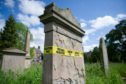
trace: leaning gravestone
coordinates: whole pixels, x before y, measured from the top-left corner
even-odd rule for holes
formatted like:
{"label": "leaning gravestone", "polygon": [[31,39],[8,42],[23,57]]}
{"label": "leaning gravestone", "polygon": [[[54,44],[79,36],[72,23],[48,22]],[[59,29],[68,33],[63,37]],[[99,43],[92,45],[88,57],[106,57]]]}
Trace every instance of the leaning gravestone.
{"label": "leaning gravestone", "polygon": [[61,9],[54,5],[56,4],[53,3],[45,7],[44,15],[40,16],[40,20],[44,23],[45,41],[44,55],[43,74],[43,83],[41,84],[85,84],[85,73],[84,64],[82,42],[82,37],[84,36],[84,32],[80,27],[80,25],[75,19],[72,15],[70,10],[68,9]]}
{"label": "leaning gravestone", "polygon": [[101,37],[100,41],[100,45],[101,59],[101,64],[102,68],[105,73],[106,77],[108,75],[108,71],[109,67],[108,62],[108,55],[106,45],[103,37],[102,39]]}

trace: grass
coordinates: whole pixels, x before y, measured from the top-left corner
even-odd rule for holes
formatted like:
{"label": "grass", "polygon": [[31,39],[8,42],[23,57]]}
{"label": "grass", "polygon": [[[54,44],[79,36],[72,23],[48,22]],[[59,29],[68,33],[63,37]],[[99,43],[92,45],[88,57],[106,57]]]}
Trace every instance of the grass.
{"label": "grass", "polygon": [[[120,72],[119,68],[123,70],[123,73],[125,73],[126,71],[125,72],[126,69],[123,68],[126,67],[126,66],[125,66],[121,64],[110,64],[110,70],[108,75],[107,78],[101,70],[101,68],[99,64],[86,64],[86,74],[87,72],[86,76],[86,80],[87,84],[124,84],[123,80],[121,78]],[[120,67],[117,66],[124,66],[120,68]]]}
{"label": "grass", "polygon": [[111,66],[111,70],[112,69],[119,73],[122,77],[126,77],[126,64],[124,63],[121,64],[117,63],[111,63],[110,68]]}
{"label": "grass", "polygon": [[10,71],[6,73],[2,73],[4,72],[0,71],[0,84],[41,84],[42,78],[42,65],[38,65],[36,66],[32,66],[31,68],[27,69],[22,73],[18,74],[14,74],[14,73]]}
{"label": "grass", "polygon": [[[100,65],[98,64],[86,64],[86,84],[124,84],[122,80],[121,81],[121,76],[126,76],[126,68],[125,64],[110,64],[110,71],[108,77],[106,77],[102,71],[101,72]],[[12,73],[14,72],[9,71],[8,73],[2,73],[4,72],[0,71],[0,84],[41,84],[42,78],[42,65],[38,65],[40,64],[36,65],[35,65],[28,69],[26,69],[23,73],[17,74]]]}

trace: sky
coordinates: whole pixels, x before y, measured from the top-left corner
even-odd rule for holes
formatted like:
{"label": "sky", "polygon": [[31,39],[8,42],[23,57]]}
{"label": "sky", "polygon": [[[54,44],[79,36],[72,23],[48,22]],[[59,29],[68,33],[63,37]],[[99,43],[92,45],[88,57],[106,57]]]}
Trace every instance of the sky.
{"label": "sky", "polygon": [[99,46],[99,39],[102,37],[106,38],[105,37],[105,36],[110,30],[114,29],[116,24],[118,24],[120,20],[126,19],[126,0],[0,0],[0,29],[4,28],[5,22],[10,14],[13,14],[16,20],[16,21],[21,22],[27,26],[32,34],[33,34],[33,41],[30,42],[30,46],[32,47],[36,47],[41,46],[41,49],[43,52],[45,34],[44,33],[44,27],[39,18],[37,17],[44,13],[45,6],[53,2],[59,7],[65,9],[65,8],[69,8],[76,19],[80,24],[82,29],[86,32],[84,37],[83,38],[83,43],[84,51],[87,52],[91,50],[96,46]]}

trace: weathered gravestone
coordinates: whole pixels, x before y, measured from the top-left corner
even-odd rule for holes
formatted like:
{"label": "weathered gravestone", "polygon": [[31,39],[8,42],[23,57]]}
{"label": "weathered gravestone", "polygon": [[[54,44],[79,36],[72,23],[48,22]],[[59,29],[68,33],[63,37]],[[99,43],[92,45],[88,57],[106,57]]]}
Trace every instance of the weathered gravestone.
{"label": "weathered gravestone", "polygon": [[5,72],[10,70],[14,72],[20,72],[24,70],[25,68],[29,68],[31,65],[31,61],[29,52],[30,50],[30,33],[31,32],[27,31],[25,44],[25,48],[24,51],[14,48],[9,48],[2,50],[3,54],[2,61],[1,60],[2,64],[2,70],[5,71]]}
{"label": "weathered gravestone", "polygon": [[10,70],[14,72],[23,71],[24,70],[25,60],[25,55],[26,53],[25,52],[18,49],[12,48],[9,48],[5,49],[2,51],[3,53],[2,67],[2,70],[5,71],[5,72]]}
{"label": "weathered gravestone", "polygon": [[68,9],[61,9],[54,5],[56,4],[53,3],[45,7],[44,15],[40,16],[40,20],[44,23],[45,41],[44,55],[43,74],[43,83],[41,84],[85,84],[85,75],[84,62],[83,56],[82,39],[83,35],[84,37],[84,32],[80,27],[80,25],[75,19],[72,15],[70,10]]}
{"label": "weathered gravestone", "polygon": [[104,39],[105,38],[100,38],[100,48],[101,56],[100,54],[101,58],[101,63],[102,69],[105,73],[106,77],[108,74],[109,67],[108,60],[108,55],[106,45]]}

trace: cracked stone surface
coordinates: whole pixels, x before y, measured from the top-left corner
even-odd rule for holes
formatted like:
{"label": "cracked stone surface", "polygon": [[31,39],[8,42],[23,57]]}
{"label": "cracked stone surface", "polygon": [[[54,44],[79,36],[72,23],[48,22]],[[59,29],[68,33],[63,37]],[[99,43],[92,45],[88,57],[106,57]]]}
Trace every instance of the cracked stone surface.
{"label": "cracked stone surface", "polygon": [[[53,55],[53,61],[54,59],[53,64],[53,84],[85,84],[84,81],[84,62],[83,58],[79,57],[70,57],[55,55]],[[82,46],[83,45],[79,42],[70,38],[60,34],[56,32],[53,32],[54,38],[55,36],[53,43],[53,45],[58,46],[60,46],[64,48],[72,50],[83,51]]]}
{"label": "cracked stone surface", "polygon": [[[41,23],[42,22],[44,23],[45,41],[45,47],[52,46],[57,46],[65,49],[79,51],[83,51],[82,44],[82,38],[84,34],[84,32],[80,27],[80,26],[71,13],[69,9],[61,9],[56,6],[53,3],[45,7],[44,15],[40,16]],[[43,72],[43,83],[41,84],[85,84],[85,73],[84,62],[84,58],[82,57],[78,57],[64,56],[57,54],[46,54],[45,56],[44,54]]]}
{"label": "cracked stone surface", "polygon": [[[54,55],[48,55],[44,56],[44,76],[43,80],[45,80],[47,81],[43,83],[46,84],[85,84],[85,75],[84,71],[85,73],[84,66],[84,61],[83,57],[77,57],[63,56],[56,54],[58,55],[54,54],[56,55],[52,54]],[[72,31],[67,30],[67,28],[61,27],[59,26],[61,25],[55,24],[49,24],[45,26],[46,27],[44,28],[49,27],[53,29],[53,31],[45,34],[46,38],[45,39],[45,46],[57,46],[67,49],[78,51],[83,51],[82,44],[82,38],[73,33]],[[59,32],[59,31],[57,30],[62,29],[64,33],[64,34]],[[67,34],[67,36],[65,32],[69,33]],[[74,38],[75,36],[76,35],[76,38]],[[80,39],[75,39],[78,38]]]}

